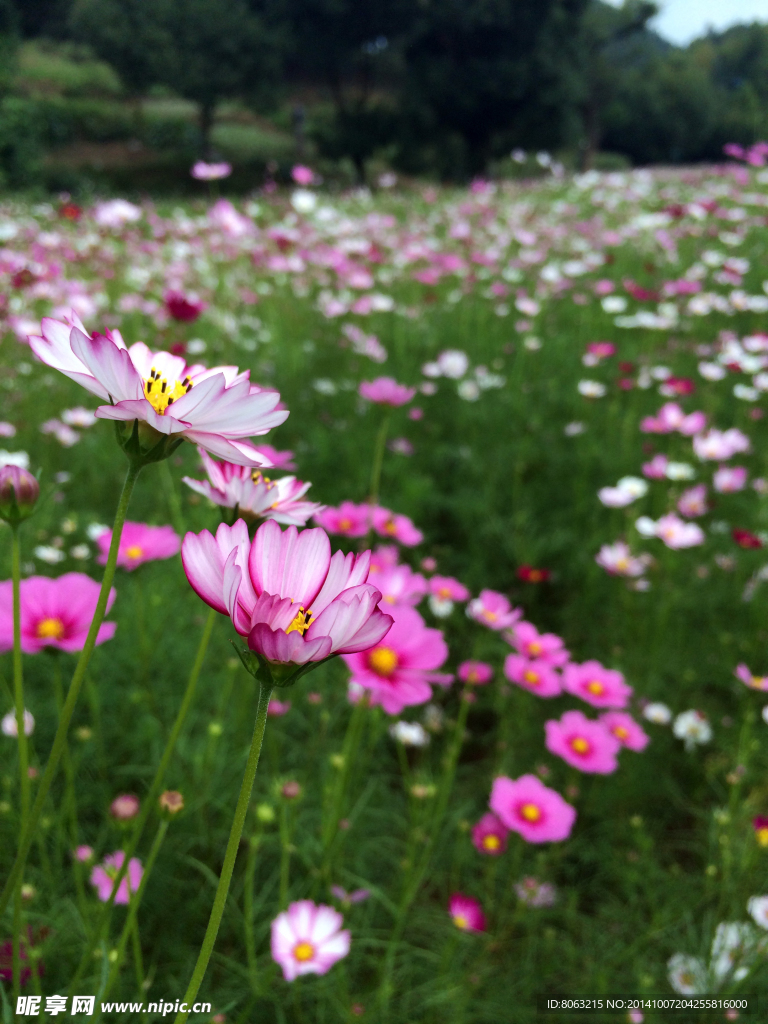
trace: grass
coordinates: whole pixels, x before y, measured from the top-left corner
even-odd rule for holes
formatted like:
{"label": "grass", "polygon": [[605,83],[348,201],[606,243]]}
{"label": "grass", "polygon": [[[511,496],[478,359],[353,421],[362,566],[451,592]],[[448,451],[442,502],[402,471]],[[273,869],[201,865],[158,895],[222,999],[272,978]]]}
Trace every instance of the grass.
{"label": "grass", "polygon": [[[390,357],[381,368],[341,344],[340,322],[317,312],[319,291],[338,288],[332,273],[314,262],[292,277],[266,263],[279,250],[264,230],[277,224],[288,234],[302,223],[281,196],[255,213],[261,233],[246,244],[221,245],[201,221],[202,205],[157,209],[165,224],[153,249],[147,221],[121,235],[97,236],[86,218],[74,227],[56,219],[55,211],[7,203],[0,221],[29,226],[10,244],[24,253],[38,230],[83,242],[85,257],[64,267],[102,307],[87,325],[118,324],[129,342],[143,337],[154,349],[194,337],[206,341],[208,363],[236,363],[279,392],[292,415],[267,441],[292,451],[316,501],[364,500],[380,413],[356,399],[358,382],[384,373],[419,384],[422,364],[455,347],[505,380],[467,401],[447,378],[416,400],[424,419],[393,411],[389,437],[409,439],[414,454],[386,453],[381,503],[410,516],[426,535],[421,546],[401,554],[415,569],[427,555],[476,593],[486,586],[506,593],[538,628],[560,634],[577,662],[593,658],[622,671],[635,690],[634,712],[647,700],[704,711],[714,728],[713,743],[689,752],[669,729],[644,723],[653,740],[644,753],[623,752],[619,771],[606,777],[581,775],[545,750],[543,724],[579,702],[567,695],[546,703],[505,681],[501,669],[508,645],[457,610],[428,624],[444,630],[450,649],[447,671],[470,656],[491,662],[496,676],[469,707],[464,737],[455,732],[461,708],[458,686],[434,692],[445,723],[427,748],[398,755],[381,708],[367,711],[345,768],[339,766],[352,718],[341,660],[325,665],[285,694],[292,710],[270,722],[226,915],[202,994],[230,1021],[328,1022],[362,1020],[462,1024],[535,1021],[537,994],[671,994],[665,964],[676,951],[706,958],[718,922],[747,920],[746,899],[765,890],[765,852],[756,844],[750,819],[768,809],[766,744],[760,697],[732,678],[737,661],[764,672],[766,587],[744,602],[741,594],[765,556],[734,544],[730,528],[767,529],[766,499],[753,490],[715,496],[703,546],[676,551],[638,537],[634,518],[664,514],[687,485],[652,480],[649,495],[625,511],[601,507],[595,492],[627,474],[637,475],[653,449],[694,464],[700,481],[711,469],[693,458],[688,438],[642,434],[637,425],[664,402],[657,387],[620,390],[616,360],[647,367],[662,364],[697,383],[685,411],[700,407],[719,428],[738,426],[752,438],[752,454],[738,458],[755,478],[765,474],[766,423],[731,393],[735,377],[709,384],[697,371],[699,345],[716,343],[722,330],[744,337],[765,327],[764,313],[692,315],[681,300],[678,323],[664,330],[618,327],[592,292],[598,277],[655,287],[683,275],[708,247],[751,260],[742,288],[758,295],[767,234],[757,214],[734,246],[718,239],[730,222],[682,217],[674,263],[651,228],[627,226],[671,203],[719,196],[723,178],[700,173],[596,179],[590,188],[546,183],[485,196],[454,193],[332,200],[338,218],[319,220],[297,251],[324,242],[372,268],[378,290],[395,296],[396,311],[343,319],[377,335]],[[207,612],[174,559],[118,574],[115,640],[98,648],[70,735],[80,838],[102,855],[120,847],[130,829],[109,818],[109,802],[120,792],[146,793],[175,714]],[[210,909],[255,715],[256,686],[232,653],[230,624],[217,621],[199,692],[166,781],[185,795],[186,811],[170,827],[139,914],[148,999],[182,996]],[[93,522],[110,522],[124,465],[108,424],[98,423],[66,450],[38,426],[73,405],[95,405],[77,385],[31,359],[9,332],[1,346],[3,417],[18,428],[8,447],[27,450],[47,496],[23,533],[26,569],[47,574],[99,568],[69,555]],[[77,899],[59,779],[25,877],[36,891],[24,910],[44,965],[43,992],[66,992],[98,908],[89,886],[84,908]],[[269,929],[287,873],[288,898],[330,902],[329,884],[370,888],[371,898],[344,911],[353,949],[329,974],[286,985],[269,955]],[[511,835],[510,848],[498,861],[476,853],[468,831],[486,809],[492,779],[537,771],[579,809],[569,841],[536,848]],[[148,467],[139,481],[129,518],[154,523],[178,522],[189,529],[216,528],[218,513],[184,488],[182,475],[199,475],[195,451],[185,444],[165,467]],[[425,287],[401,258],[413,237],[470,256],[447,230],[461,219],[471,222],[476,250],[501,249],[496,265]],[[123,293],[160,298],[170,263],[186,262],[185,285],[208,298],[210,309],[189,328],[118,310]],[[26,657],[27,703],[37,719],[31,763],[43,766],[57,723],[51,676],[71,674],[71,655]],[[638,593],[594,564],[598,548],[622,535],[654,556],[648,591]],[[0,750],[2,865],[11,867],[17,827],[16,748],[9,739]],[[593,250],[611,258],[558,294],[541,283],[541,265],[575,258]],[[451,925],[446,903],[457,889],[480,899],[490,920],[487,934],[462,934]],[[392,955],[393,988],[386,1011],[380,989],[400,902],[425,858],[427,866]],[[529,874],[559,887],[555,907],[535,910],[516,899],[513,884]],[[445,814],[435,822],[430,787],[448,786],[445,756],[458,738],[461,753]],[[117,908],[109,941],[88,969],[81,991],[95,993],[125,910]],[[11,289],[11,312],[37,318],[49,310],[46,299]],[[588,341],[614,340],[619,355],[589,370],[581,362]],[[542,310],[524,327],[513,303],[518,286],[537,294]],[[522,275],[505,298],[487,294],[510,259]],[[747,980],[722,991],[761,992],[768,976],[762,955]],[[524,563],[552,570],[550,583],[524,584],[515,573]],[[129,956],[113,998],[139,998]],[[52,568],[34,557],[38,544],[59,544],[68,557]],[[575,387],[584,376],[606,383],[606,397],[589,401]],[[1,530],[0,577],[10,573],[9,534]],[[324,851],[322,837],[336,815],[347,821]],[[756,211],[735,187],[720,203]],[[280,795],[286,779],[301,783],[298,800]],[[707,277],[706,289],[728,296],[732,288]],[[622,237],[605,242],[597,218]],[[525,262],[536,245],[549,251],[537,262]],[[586,429],[567,437],[563,428],[576,420]],[[395,218],[390,229],[375,221],[379,211]],[[255,306],[244,303],[243,288],[260,296]],[[645,1020],[683,1019],[650,1011]],[[10,685],[10,654],[0,668]],[[766,192],[753,177],[745,191]],[[423,707],[402,715],[420,721]],[[139,849],[146,858],[152,828]]]}

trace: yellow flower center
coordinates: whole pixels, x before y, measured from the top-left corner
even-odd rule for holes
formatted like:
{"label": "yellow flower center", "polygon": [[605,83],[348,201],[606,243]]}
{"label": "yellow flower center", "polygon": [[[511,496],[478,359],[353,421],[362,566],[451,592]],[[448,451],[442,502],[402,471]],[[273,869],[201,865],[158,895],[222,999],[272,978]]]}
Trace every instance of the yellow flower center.
{"label": "yellow flower center", "polygon": [[756,837],[759,844],[764,847],[768,847],[768,827],[763,827],[758,829],[756,833]]}
{"label": "yellow flower center", "polygon": [[254,469],[251,474],[252,481],[256,484],[262,483],[266,485],[266,489],[269,490],[276,486],[274,482],[269,478],[264,476],[258,469]]}
{"label": "yellow flower center", "polygon": [[475,669],[471,669],[468,674],[466,682],[474,684],[477,683],[479,678],[478,673]]}
{"label": "yellow flower center", "polygon": [[386,521],[383,528],[385,533],[389,535],[395,535],[397,531],[397,526],[394,521],[390,519]]}
{"label": "yellow flower center", "polygon": [[530,581],[536,583],[542,581],[542,574],[540,570],[535,569],[530,571],[528,577]]}
{"label": "yellow flower center", "polygon": [[37,625],[36,630],[36,634],[38,638],[53,639],[59,640],[65,635],[65,629],[64,624],[60,618],[49,617],[41,620]]}
{"label": "yellow flower center", "polygon": [[616,562],[616,569],[621,572],[626,571],[629,567],[629,560],[625,557],[620,557]]}
{"label": "yellow flower center", "polygon": [[442,599],[450,599],[451,594],[450,590],[446,587],[439,588],[437,596]]}
{"label": "yellow flower center", "polygon": [[531,685],[538,685],[540,681],[538,673],[537,673],[529,669],[524,672],[523,677],[526,682]]}
{"label": "yellow flower center", "polygon": [[304,941],[299,943],[294,947],[293,954],[295,959],[300,962],[306,962],[314,958],[315,952],[314,946],[310,942]]}
{"label": "yellow flower center", "polygon": [[397,666],[398,662],[398,657],[396,652],[392,649],[388,647],[377,647],[369,654],[368,661],[371,668],[378,674],[384,676],[388,676],[392,674]]}
{"label": "yellow flower center", "polygon": [[751,678],[751,684],[753,688],[760,689],[765,689],[765,682],[763,678],[753,675]]}
{"label": "yellow flower center", "polygon": [[453,921],[456,926],[460,929],[464,930],[468,928],[469,923],[466,917],[462,915],[458,914],[453,916]]}
{"label": "yellow flower center", "polygon": [[152,368],[150,375],[144,382],[144,395],[155,410],[161,415],[165,414],[166,410],[175,401],[190,391],[193,385],[189,378],[185,377],[183,381],[176,381],[170,386],[168,381],[160,375],[158,371]]}
{"label": "yellow flower center", "polygon": [[604,693],[605,689],[602,683],[596,680],[592,680],[587,684],[586,689],[591,693],[598,696]]}
{"label": "yellow flower center", "polygon": [[621,740],[628,738],[629,734],[628,730],[622,726],[616,726],[613,730],[614,735]]}
{"label": "yellow flower center", "polygon": [[494,834],[490,834],[483,837],[482,844],[484,848],[490,851],[495,851],[499,849],[501,842],[498,836]]}
{"label": "yellow flower center", "polygon": [[286,634],[297,630],[302,637],[310,627],[312,618],[312,609],[305,611],[304,606],[300,606],[298,611],[291,623],[286,630]]}
{"label": "yellow flower center", "polygon": [[339,528],[341,531],[345,531],[349,530],[352,526],[352,521],[346,517],[339,520]]}
{"label": "yellow flower center", "polygon": [[132,545],[125,549],[125,555],[130,559],[137,559],[141,558],[144,552],[140,545]]}
{"label": "yellow flower center", "polygon": [[539,807],[532,803],[525,803],[520,808],[520,814],[526,821],[535,822],[541,818],[541,811]]}
{"label": "yellow flower center", "polygon": [[570,745],[575,752],[582,755],[588,753],[590,749],[590,745],[588,741],[580,736],[571,740]]}
{"label": "yellow flower center", "polygon": [[535,641],[528,644],[528,651],[530,654],[535,656],[540,654],[542,651],[542,647],[540,643]]}
{"label": "yellow flower center", "polygon": [[498,618],[498,614],[486,609],[482,611],[482,615],[487,622],[493,622]]}

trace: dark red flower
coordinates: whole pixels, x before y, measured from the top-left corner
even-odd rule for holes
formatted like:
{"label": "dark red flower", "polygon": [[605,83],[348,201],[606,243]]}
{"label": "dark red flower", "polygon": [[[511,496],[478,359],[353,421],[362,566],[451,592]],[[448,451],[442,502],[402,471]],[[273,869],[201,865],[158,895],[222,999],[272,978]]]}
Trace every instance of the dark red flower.
{"label": "dark red flower", "polygon": [[21,289],[28,287],[36,281],[36,276],[28,268],[24,268],[13,275],[11,279],[12,288]]}
{"label": "dark red flower", "polygon": [[635,367],[633,362],[627,361],[620,361],[619,364],[619,370],[623,373],[628,374],[634,372]]}
{"label": "dark red flower", "polygon": [[165,297],[165,303],[166,309],[170,316],[174,319],[181,322],[188,323],[194,322],[206,308],[206,304],[202,302],[189,298],[181,293],[175,292],[168,292]]}
{"label": "dark red flower", "polygon": [[763,545],[761,541],[756,535],[745,529],[734,528],[732,532],[733,539],[740,547],[748,549],[761,549]]}
{"label": "dark red flower", "polygon": [[672,391],[679,396],[692,394],[695,390],[695,384],[693,380],[689,378],[671,376],[664,382],[664,386],[667,392]]}
{"label": "dark red flower", "polygon": [[518,578],[524,582],[533,583],[535,584],[548,581],[551,576],[551,570],[539,568],[534,568],[527,564],[523,564],[518,568],[517,573]]}
{"label": "dark red flower", "polygon": [[[22,935],[20,939],[19,957],[22,964],[20,972],[21,986],[25,985],[30,979],[32,975],[32,968],[24,965],[29,958],[29,950],[47,934],[47,929],[34,937],[31,928],[27,930],[26,938]],[[0,943],[0,978],[6,981],[12,981],[13,973],[12,938]],[[44,970],[43,962],[38,960],[37,967],[38,976],[42,977]]]}
{"label": "dark red flower", "polygon": [[64,203],[59,209],[59,215],[65,219],[77,222],[81,218],[83,211],[81,207],[73,203]]}

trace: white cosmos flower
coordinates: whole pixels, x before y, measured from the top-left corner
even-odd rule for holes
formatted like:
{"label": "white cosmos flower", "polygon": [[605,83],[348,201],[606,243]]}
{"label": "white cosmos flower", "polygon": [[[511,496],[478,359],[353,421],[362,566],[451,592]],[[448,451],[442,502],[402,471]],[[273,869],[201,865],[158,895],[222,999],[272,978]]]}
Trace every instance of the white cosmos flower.
{"label": "white cosmos flower", "polygon": [[675,991],[683,995],[693,995],[705,993],[707,989],[707,971],[704,962],[699,958],[679,953],[672,956],[667,963],[669,983]]}
{"label": "white cosmos flower", "polygon": [[606,393],[606,388],[604,384],[591,380],[585,379],[579,381],[577,385],[577,389],[581,395],[590,398],[598,398],[603,397]]}
{"label": "white cosmos flower", "polygon": [[402,743],[407,746],[425,747],[430,741],[430,736],[420,723],[400,720],[392,725],[389,730],[391,736],[397,741]]}

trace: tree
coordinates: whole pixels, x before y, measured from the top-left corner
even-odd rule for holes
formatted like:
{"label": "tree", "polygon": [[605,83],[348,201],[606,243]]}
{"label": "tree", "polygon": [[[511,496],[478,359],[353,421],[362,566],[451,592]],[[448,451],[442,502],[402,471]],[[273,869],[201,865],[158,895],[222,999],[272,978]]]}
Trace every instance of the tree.
{"label": "tree", "polygon": [[431,140],[433,146],[450,145],[457,165],[452,170],[459,175],[482,171],[490,159],[514,145],[557,146],[567,134],[581,87],[574,45],[586,0],[445,0],[415,0],[414,26],[404,52],[407,74],[403,97],[413,125],[410,154],[406,145],[400,152],[406,161],[419,149],[419,138]]}
{"label": "tree", "polygon": [[113,64],[132,93],[139,94],[151,84],[164,84],[181,96],[198,104],[203,156],[210,155],[210,138],[216,105],[223,99],[234,96],[256,97],[262,95],[278,75],[278,52],[260,20],[243,0],[77,0],[72,18],[73,27],[95,49],[99,56]]}
{"label": "tree", "polygon": [[589,170],[602,142],[604,110],[615,96],[623,74],[627,68],[642,63],[649,51],[656,52],[656,39],[660,47],[664,47],[660,39],[645,31],[647,22],[658,12],[657,5],[649,0],[624,0],[622,7],[617,9],[599,0],[591,0],[581,21],[578,50],[584,84],[583,98],[580,106],[583,119],[585,137],[582,149],[582,170]]}

